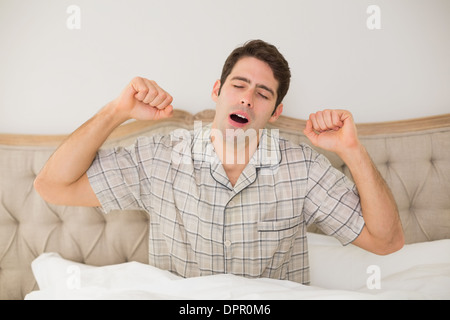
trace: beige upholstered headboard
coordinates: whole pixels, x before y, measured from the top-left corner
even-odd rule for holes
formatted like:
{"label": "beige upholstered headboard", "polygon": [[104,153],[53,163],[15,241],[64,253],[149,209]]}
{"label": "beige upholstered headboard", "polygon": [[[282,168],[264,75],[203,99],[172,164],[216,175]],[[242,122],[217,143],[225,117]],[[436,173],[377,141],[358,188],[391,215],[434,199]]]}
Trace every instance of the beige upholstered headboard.
{"label": "beige upholstered headboard", "polygon": [[[65,207],[50,205],[43,201],[33,188],[33,181],[47,159],[65,137],[61,136],[0,135],[0,299],[21,299],[31,291],[37,289],[30,267],[32,260],[44,252],[58,252],[65,258],[94,265],[103,265],[134,261],[147,262],[148,217],[145,212],[136,211],[116,212],[106,215],[94,208]],[[396,122],[358,125],[358,132],[381,173],[392,189],[399,208],[407,243],[436,240],[450,237],[450,114],[441,116]],[[179,128],[190,129],[195,121],[213,121],[214,110],[207,110],[195,115],[177,109],[172,118],[163,121],[133,122],[119,127],[106,142],[104,147],[132,144],[137,136],[170,131]],[[282,117],[271,127],[280,129],[280,135],[298,143],[307,141],[302,132],[306,121],[286,117]],[[337,156],[325,152],[335,167],[348,174],[348,170]]]}

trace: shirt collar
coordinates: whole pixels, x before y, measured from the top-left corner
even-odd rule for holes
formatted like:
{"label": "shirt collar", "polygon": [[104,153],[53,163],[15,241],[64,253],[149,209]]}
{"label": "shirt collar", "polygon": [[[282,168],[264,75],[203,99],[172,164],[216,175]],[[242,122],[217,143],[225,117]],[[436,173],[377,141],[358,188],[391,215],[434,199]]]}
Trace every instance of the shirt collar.
{"label": "shirt collar", "polygon": [[281,155],[279,141],[279,129],[270,129],[264,128],[260,139],[258,147],[255,153],[251,159],[249,163],[254,165],[257,167],[267,167],[274,166],[278,165],[281,161]]}

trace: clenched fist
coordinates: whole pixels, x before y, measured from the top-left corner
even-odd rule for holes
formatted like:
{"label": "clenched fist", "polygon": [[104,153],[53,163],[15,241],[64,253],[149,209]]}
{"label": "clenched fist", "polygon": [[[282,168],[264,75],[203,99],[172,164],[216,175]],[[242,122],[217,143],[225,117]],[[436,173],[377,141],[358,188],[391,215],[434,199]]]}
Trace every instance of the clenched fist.
{"label": "clenched fist", "polygon": [[305,128],[304,133],[306,135],[313,145],[336,153],[341,156],[355,148],[359,147],[359,141],[355,124],[351,113],[345,110],[324,110],[311,114]]}
{"label": "clenched fist", "polygon": [[132,80],[122,92],[120,96],[112,102],[116,112],[126,119],[147,120],[156,120],[172,116],[173,108],[171,104],[173,100],[172,96],[160,87],[155,81],[140,77],[135,77]]}

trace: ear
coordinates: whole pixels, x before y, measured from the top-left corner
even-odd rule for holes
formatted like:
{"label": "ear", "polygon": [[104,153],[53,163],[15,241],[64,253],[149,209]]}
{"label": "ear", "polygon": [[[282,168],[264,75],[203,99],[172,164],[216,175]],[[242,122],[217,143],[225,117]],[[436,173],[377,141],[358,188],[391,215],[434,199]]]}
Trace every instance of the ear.
{"label": "ear", "polygon": [[214,85],[213,90],[211,96],[213,101],[216,102],[217,102],[218,96],[219,96],[219,92],[221,87],[221,83],[220,80],[217,80]]}
{"label": "ear", "polygon": [[283,105],[284,104],[280,103],[269,120],[269,122],[275,122],[279,117],[282,113],[283,109]]}

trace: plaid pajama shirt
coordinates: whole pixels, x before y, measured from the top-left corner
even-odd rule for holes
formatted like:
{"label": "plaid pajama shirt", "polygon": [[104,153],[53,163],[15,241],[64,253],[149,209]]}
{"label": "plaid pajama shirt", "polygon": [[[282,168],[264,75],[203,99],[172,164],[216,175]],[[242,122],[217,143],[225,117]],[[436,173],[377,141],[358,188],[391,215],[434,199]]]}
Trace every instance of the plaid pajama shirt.
{"label": "plaid pajama shirt", "polygon": [[276,130],[264,129],[259,146],[233,188],[210,142],[211,124],[191,131],[177,129],[169,135],[158,135],[138,138],[135,144],[130,147],[99,151],[88,173],[89,180],[105,212],[112,210],[137,209],[148,211],[149,217],[149,264],[184,277],[189,277],[228,273],[251,278],[264,277],[283,279],[309,284],[309,268],[306,232],[309,225],[315,223],[325,234],[334,235],[344,246],[356,239],[364,225],[359,198],[355,185],[344,175],[332,167],[327,159],[305,144],[295,145],[279,137]]}

